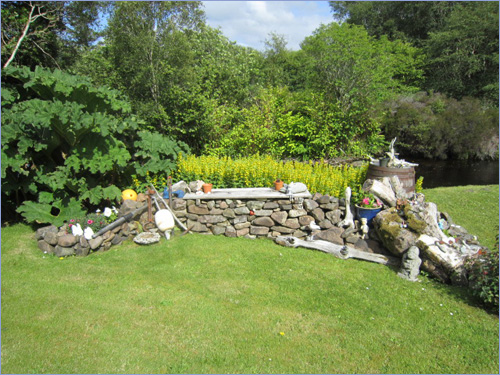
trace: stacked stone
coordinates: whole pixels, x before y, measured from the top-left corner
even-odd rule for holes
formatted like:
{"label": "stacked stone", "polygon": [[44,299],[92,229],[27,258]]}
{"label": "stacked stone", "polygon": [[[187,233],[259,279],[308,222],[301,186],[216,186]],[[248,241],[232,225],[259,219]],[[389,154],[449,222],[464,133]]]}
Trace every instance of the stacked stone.
{"label": "stacked stone", "polygon": [[70,228],[66,224],[58,228],[53,225],[40,228],[35,232],[35,237],[38,242],[38,246],[44,253],[51,254],[61,257],[74,255],[79,256],[86,256],[91,252],[108,250],[114,245],[119,245],[125,240],[134,238],[140,231],[141,225],[137,222],[129,222],[115,228],[94,239],[87,240],[82,236],[77,236],[73,235]]}
{"label": "stacked stone", "polygon": [[364,250],[379,246],[372,240],[361,240],[359,232],[351,230],[346,231],[342,228],[337,226],[344,216],[345,210],[343,200],[327,195],[322,195],[317,193],[310,199],[305,199],[300,202],[294,200],[280,199],[236,200],[227,199],[215,200],[187,199],[173,199],[172,208],[174,213],[191,231],[204,234],[223,235],[230,237],[239,237],[252,238],[265,237],[274,238],[285,235],[301,238],[313,235],[315,239],[319,239],[342,245],[348,243]]}

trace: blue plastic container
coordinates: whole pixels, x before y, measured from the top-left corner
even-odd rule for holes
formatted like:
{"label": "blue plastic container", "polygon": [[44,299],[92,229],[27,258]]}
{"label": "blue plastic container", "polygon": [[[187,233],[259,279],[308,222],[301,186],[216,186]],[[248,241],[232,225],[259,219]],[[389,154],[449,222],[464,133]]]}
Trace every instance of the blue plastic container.
{"label": "blue plastic container", "polygon": [[370,227],[374,226],[372,224],[373,219],[382,209],[382,207],[376,208],[364,208],[356,206],[356,211],[357,217],[358,219],[365,218],[367,219],[367,225]]}

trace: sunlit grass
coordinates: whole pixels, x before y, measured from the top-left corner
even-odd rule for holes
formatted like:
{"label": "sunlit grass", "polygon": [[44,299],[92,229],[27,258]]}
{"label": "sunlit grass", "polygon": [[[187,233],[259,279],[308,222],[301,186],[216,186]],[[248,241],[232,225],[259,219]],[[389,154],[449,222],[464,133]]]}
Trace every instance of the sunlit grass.
{"label": "sunlit grass", "polygon": [[394,270],[377,264],[353,260],[342,261],[320,252],[281,247],[268,240],[254,240],[198,235],[186,235],[143,248],[131,242],[85,258],[72,257],[62,260],[39,252],[30,227],[17,225],[2,230],[2,373],[493,373],[498,373],[498,318],[477,307],[464,289],[442,285],[422,277],[422,283],[411,283],[399,278]]}

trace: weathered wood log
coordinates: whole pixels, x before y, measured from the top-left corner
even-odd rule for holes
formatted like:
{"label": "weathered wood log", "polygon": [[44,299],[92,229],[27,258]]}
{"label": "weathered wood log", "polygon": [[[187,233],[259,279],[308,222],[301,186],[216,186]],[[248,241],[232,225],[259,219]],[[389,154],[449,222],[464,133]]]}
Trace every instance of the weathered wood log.
{"label": "weathered wood log", "polygon": [[288,247],[303,247],[328,253],[340,259],[345,259],[354,258],[387,265],[400,266],[400,259],[398,258],[377,254],[369,253],[355,249],[349,246],[343,246],[331,243],[331,242],[319,240],[306,241],[293,237],[278,236],[275,240],[278,244]]}
{"label": "weathered wood log", "polygon": [[351,188],[347,187],[345,191],[345,218],[336,225],[339,227],[355,228],[354,219],[353,215],[350,208],[351,192]]}
{"label": "weathered wood log", "polygon": [[364,182],[363,186],[363,190],[372,194],[380,198],[383,202],[393,208],[396,204],[397,199],[395,194],[391,186],[388,186],[380,181],[373,179],[369,179]]}

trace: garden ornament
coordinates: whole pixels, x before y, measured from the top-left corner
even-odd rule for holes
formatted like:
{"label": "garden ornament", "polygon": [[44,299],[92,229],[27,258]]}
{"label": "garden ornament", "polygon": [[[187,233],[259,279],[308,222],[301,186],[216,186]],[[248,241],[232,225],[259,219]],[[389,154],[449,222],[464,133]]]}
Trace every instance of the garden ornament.
{"label": "garden ornament", "polygon": [[420,266],[422,262],[419,256],[419,248],[416,246],[411,246],[404,254],[402,258],[401,267],[400,271],[398,272],[398,276],[407,280],[412,281],[418,281],[417,277],[420,271]]}
{"label": "garden ornament", "polygon": [[165,201],[160,195],[157,190],[152,183],[151,186],[153,189],[155,193],[155,197],[160,199],[164,205],[172,214],[174,219],[177,223],[184,231],[188,231],[188,229],[176,216],[172,211],[168,205]]}
{"label": "garden ornament", "polygon": [[361,227],[360,227],[362,234],[361,238],[364,239],[365,239],[369,236],[368,235],[369,228],[367,224],[367,219],[365,218],[361,218]]}
{"label": "garden ornament", "polygon": [[354,218],[350,208],[351,192],[351,188],[347,187],[345,191],[345,218],[336,225],[340,227],[355,228],[354,222],[353,220]]}

